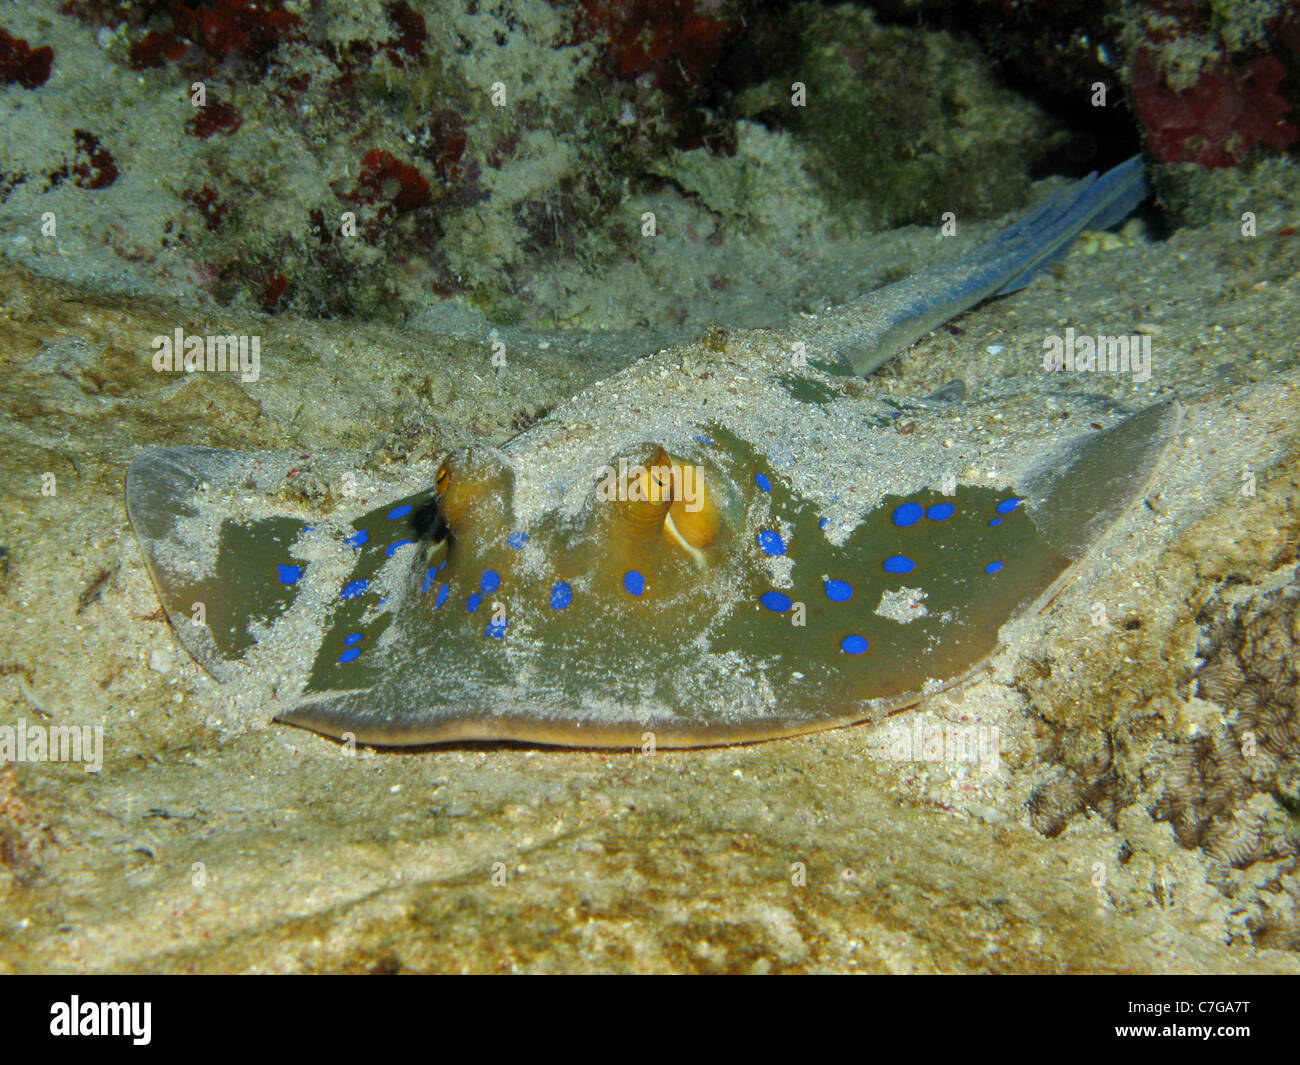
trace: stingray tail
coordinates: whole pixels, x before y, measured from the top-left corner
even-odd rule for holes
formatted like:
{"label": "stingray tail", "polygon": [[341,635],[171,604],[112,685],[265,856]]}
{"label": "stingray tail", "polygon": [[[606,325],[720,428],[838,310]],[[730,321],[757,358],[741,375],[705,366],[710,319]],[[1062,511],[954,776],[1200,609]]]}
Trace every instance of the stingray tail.
{"label": "stingray tail", "polygon": [[1118,223],[1138,206],[1149,193],[1142,156],[1135,156],[1102,175],[1094,173],[1053,194],[1043,204],[957,260],[873,292],[848,309],[840,320],[830,322],[828,346],[858,374],[869,374],[933,329],[991,296],[1017,291],[1066,253],[1076,237],[1085,229],[1105,229]]}
{"label": "stingray tail", "polygon": [[1016,274],[995,290],[995,295],[1007,294],[1022,288],[1049,265],[1066,254],[1074,239],[1085,229],[1101,230],[1117,225],[1149,195],[1143,159],[1138,154],[1099,177],[1094,173],[1054,196],[1041,208],[984,244],[974,253],[974,257],[997,261],[999,271],[1018,269]]}

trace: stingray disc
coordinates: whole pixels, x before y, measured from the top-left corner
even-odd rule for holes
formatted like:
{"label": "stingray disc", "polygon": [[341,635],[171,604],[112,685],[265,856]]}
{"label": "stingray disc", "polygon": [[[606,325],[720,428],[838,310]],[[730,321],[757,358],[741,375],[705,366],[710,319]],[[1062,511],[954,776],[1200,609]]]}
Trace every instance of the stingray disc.
{"label": "stingray disc", "polygon": [[847,533],[831,538],[816,501],[798,497],[754,445],[714,425],[697,427],[682,455],[651,444],[611,461],[578,512],[544,511],[524,525],[514,519],[514,470],[503,455],[485,448],[451,456],[422,492],[314,520],[281,503],[299,455],[183,447],[152,450],[132,465],[126,482],[128,510],[165,610],[190,654],[221,681],[271,676],[281,721],[375,745],[500,738],[577,746],[641,746],[649,732],[659,746],[692,746],[759,740],[877,718],[968,679],[997,648],[1002,625],[1052,596],[1074,565],[1143,493],[1178,423],[1181,411],[1167,403],[1060,446],[1005,489],[960,485],[950,495],[924,489],[886,496]]}

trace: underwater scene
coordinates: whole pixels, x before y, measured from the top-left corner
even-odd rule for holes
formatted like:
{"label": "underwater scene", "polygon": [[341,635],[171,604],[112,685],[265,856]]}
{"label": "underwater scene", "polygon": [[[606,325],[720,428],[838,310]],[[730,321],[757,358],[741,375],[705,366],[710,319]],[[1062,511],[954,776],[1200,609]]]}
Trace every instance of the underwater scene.
{"label": "underwater scene", "polygon": [[1295,0],[882,0],[872,3],[736,0],[27,0],[0,9],[0,973],[581,973],[1300,974],[1300,3]]}

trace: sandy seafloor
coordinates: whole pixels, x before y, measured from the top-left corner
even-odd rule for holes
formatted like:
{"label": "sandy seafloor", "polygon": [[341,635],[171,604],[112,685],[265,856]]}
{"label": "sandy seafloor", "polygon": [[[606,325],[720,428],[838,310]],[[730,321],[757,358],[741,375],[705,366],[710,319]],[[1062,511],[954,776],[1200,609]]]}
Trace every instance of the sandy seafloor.
{"label": "sandy seafloor", "polygon": [[[1296,544],[1300,529],[1300,237],[1287,236],[1297,205],[1273,198],[1277,184],[1239,191],[1163,241],[1136,227],[1121,241],[1090,240],[1026,290],[971,311],[865,381],[825,378],[816,416],[865,425],[880,396],[907,403],[960,379],[965,398],[908,410],[878,450],[947,449],[977,484],[988,453],[1030,459],[1045,442],[1166,398],[1183,402],[1187,416],[1156,481],[1049,608],[1004,630],[1005,647],[976,682],[886,722],[745,746],[647,754],[498,745],[346,752],[335,742],[266,721],[265,705],[208,679],[181,649],[161,612],[122,503],[123,472],[147,446],[188,443],[241,448],[350,449],[377,475],[418,478],[440,451],[468,443],[504,444],[545,409],[608,458],[639,416],[650,430],[711,393],[727,400],[737,432],[773,435],[773,373],[823,304],[975,242],[992,224],[967,224],[951,247],[921,228],[769,252],[752,242],[753,278],[783,278],[773,292],[746,286],[741,268],[725,297],[706,282],[702,248],[668,238],[652,266],[586,281],[586,334],[533,336],[506,328],[507,366],[491,365],[490,330],[458,304],[431,308],[408,326],[242,314],[140,291],[106,249],[17,239],[7,220],[0,290],[0,722],[104,726],[103,771],[39,762],[0,766],[0,972],[592,971],[869,972],[1300,972],[1296,717]],[[1253,787],[1225,785],[1240,707],[1215,698],[1197,679],[1216,628],[1248,622],[1241,662],[1278,686],[1262,696],[1282,722],[1282,741]],[[151,338],[177,329],[262,336],[262,379],[246,385],[231,375],[158,376],[149,365]],[[1153,376],[1044,374],[1042,338],[1071,326],[1080,334],[1150,334]],[[886,758],[892,728],[921,720],[999,729],[1001,768]],[[627,307],[627,291],[657,291],[682,324],[673,335],[630,327],[666,316]],[[853,442],[815,458],[821,480],[862,476]],[[1200,810],[1201,840],[1178,837],[1168,811]],[[696,199],[667,191],[661,211],[701,212]],[[801,218],[820,211],[798,188],[785,206]],[[1258,212],[1259,236],[1241,236],[1239,212]]]}
{"label": "sandy seafloor", "polygon": [[[252,728],[179,648],[160,612],[121,503],[122,471],[142,447],[155,442],[419,450],[474,437],[503,442],[520,403],[557,403],[583,384],[584,365],[492,372],[482,345],[371,326],[222,316],[223,326],[264,335],[263,379],[253,386],[205,377],[161,381],[149,368],[147,338],[191,317],[164,302],[91,294],[8,267],[3,281],[4,543],[9,553],[0,623],[4,717],[106,726],[105,766],[97,775],[74,765],[12,764],[3,770],[2,965],[10,971],[628,970],[825,971],[1300,971],[1296,952],[1259,946],[1251,929],[1287,924],[1296,897],[1293,859],[1254,861],[1242,870],[1176,842],[1172,828],[1146,812],[1169,782],[1175,744],[1217,726],[1226,709],[1191,696],[1201,607],[1227,584],[1235,601],[1294,580],[1298,418],[1295,239],[1261,236],[1246,246],[1209,228],[1070,258],[1058,272],[943,329],[837,404],[922,395],[961,377],[969,398],[932,430],[962,439],[1015,439],[1017,419],[1062,383],[1039,369],[1041,337],[1068,322],[1083,332],[1143,327],[1154,336],[1154,376],[1144,385],[1098,374],[1069,387],[1137,405],[1178,396],[1188,416],[1147,506],[1136,507],[1048,612],[1019,624],[984,680],[911,713],[1000,727],[1002,770],[881,759],[879,735],[867,726],[742,747],[653,754],[481,746],[345,755],[337,744],[282,726]],[[1071,815],[1054,839],[1034,827],[1028,802],[1036,790],[1076,769],[1049,739],[1066,733],[1085,746],[1109,735],[1118,772],[1134,783],[1125,801]],[[704,368],[725,382],[785,348],[791,333],[735,332],[659,352],[624,372],[647,405]],[[1088,611],[1101,598],[1125,624],[1093,628]],[[41,496],[41,473],[56,473],[58,494]],[[435,380],[418,408],[410,402],[422,377]],[[1256,475],[1256,495],[1242,496],[1243,468]],[[305,392],[328,393],[329,404],[302,406]]]}

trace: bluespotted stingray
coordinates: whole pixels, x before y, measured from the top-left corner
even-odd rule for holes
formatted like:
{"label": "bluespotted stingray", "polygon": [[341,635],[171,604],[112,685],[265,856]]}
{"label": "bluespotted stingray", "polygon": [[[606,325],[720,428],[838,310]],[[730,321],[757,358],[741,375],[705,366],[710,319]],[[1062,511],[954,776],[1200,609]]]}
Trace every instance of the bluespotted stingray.
{"label": "bluespotted stingray", "polygon": [[[1000,480],[942,472],[948,453],[894,428],[812,371],[790,373],[788,357],[751,339],[697,377],[687,366],[631,369],[567,404],[500,451],[481,447],[448,456],[419,491],[364,482],[353,459],[313,456],[313,472],[342,502],[313,514],[294,491],[301,455],[182,447],[148,451],[127,472],[127,508],[164,607],[186,649],[217,679],[265,695],[277,720],[366,743],[397,745],[494,738],[577,746],[695,746],[760,740],[875,719],[970,679],[996,650],[1005,623],[1049,600],[1079,561],[1144,491],[1179,422],[1176,406],[1156,406],[1038,453],[1035,436],[1021,449],[1033,458]],[[1147,192],[1141,160],[1072,184],[964,258],[865,296],[796,340],[858,373],[868,372],[925,331],[989,296],[1016,290],[1065,250],[1080,229],[1119,221]],[[985,460],[979,443],[951,452]]]}
{"label": "bluespotted stingray", "polygon": [[[630,446],[587,472],[578,506],[515,505],[523,462],[531,485],[547,485],[546,466],[565,436],[507,451],[479,447],[447,455],[424,490],[384,499],[363,494],[314,517],[290,498],[300,454],[169,447],[144,453],[127,474],[127,507],[163,605],[186,649],[219,681],[250,673],[271,677],[277,720],[378,746],[498,739],[590,747],[665,746],[699,746],[754,741],[873,720],[968,680],[990,659],[1006,622],[1051,600],[1079,561],[1144,492],[1179,422],[1179,408],[1165,403],[1056,445],[1008,484],[928,484],[924,476],[881,497],[852,520],[832,519],[827,501],[800,492],[782,459],[728,425],[701,419],[664,444]],[[878,448],[898,448],[903,437],[880,432]]]}

